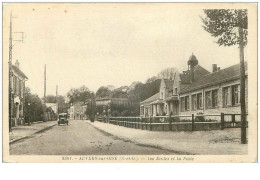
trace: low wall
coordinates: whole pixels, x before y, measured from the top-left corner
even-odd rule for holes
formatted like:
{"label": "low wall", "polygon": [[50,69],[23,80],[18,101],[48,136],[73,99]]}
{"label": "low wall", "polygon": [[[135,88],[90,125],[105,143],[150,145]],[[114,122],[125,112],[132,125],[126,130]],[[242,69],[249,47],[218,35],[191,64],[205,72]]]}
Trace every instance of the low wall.
{"label": "low wall", "polygon": [[[192,123],[190,122],[184,122],[172,123],[171,125],[167,123],[151,123],[153,124],[145,123],[136,123],[124,121],[119,121],[111,120],[110,123],[115,125],[122,126],[130,128],[146,130],[159,131],[192,131]],[[195,122],[194,125],[194,131],[216,130],[220,130],[221,128],[221,123],[217,122]],[[229,124],[225,127],[230,127],[230,124]]]}
{"label": "low wall", "polygon": [[[194,123],[188,119],[191,117],[186,117],[186,121],[181,121],[175,122],[173,121],[169,121],[169,117],[154,117],[150,118],[128,117],[114,117],[108,118],[100,117],[102,118],[97,118],[99,122],[104,122],[120,126],[122,126],[130,128],[140,129],[154,131],[201,131],[218,130],[226,128],[237,128],[241,127],[241,122],[237,121],[236,120],[234,113],[232,118],[229,121],[229,118],[226,122],[226,117],[229,116],[231,117],[231,114],[226,114],[225,117],[221,115],[223,120],[219,121],[199,121],[195,120],[196,118],[192,119]],[[214,115],[212,116],[216,116],[218,115]]]}

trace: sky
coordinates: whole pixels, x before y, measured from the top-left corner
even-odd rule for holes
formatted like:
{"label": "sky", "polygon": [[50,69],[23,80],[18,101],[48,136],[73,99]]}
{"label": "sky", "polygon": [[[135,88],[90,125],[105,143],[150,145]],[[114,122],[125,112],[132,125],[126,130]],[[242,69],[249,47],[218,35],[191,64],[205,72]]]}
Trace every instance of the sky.
{"label": "sky", "polygon": [[[25,32],[24,42],[15,44],[13,51],[13,63],[19,59],[21,69],[29,78],[25,85],[42,98],[44,90],[44,65],[47,65],[47,95],[55,95],[58,84],[58,94],[65,95],[72,88],[77,88],[83,85],[87,86],[90,90],[96,92],[100,86],[112,85],[118,87],[130,84],[135,81],[145,82],[147,78],[155,76],[163,69],[173,67],[181,72],[187,69],[187,61],[192,53],[197,57],[199,64],[208,70],[212,72],[212,64],[217,64],[221,69],[239,63],[239,52],[237,46],[227,47],[220,47],[209,33],[203,30],[200,17],[204,15],[201,7],[173,4],[142,4],[115,4],[111,3],[101,4],[91,4],[14,4],[4,6],[4,32],[4,36],[8,38],[10,10],[18,18],[13,19],[13,32],[21,31]],[[19,33],[13,36],[19,40]]]}

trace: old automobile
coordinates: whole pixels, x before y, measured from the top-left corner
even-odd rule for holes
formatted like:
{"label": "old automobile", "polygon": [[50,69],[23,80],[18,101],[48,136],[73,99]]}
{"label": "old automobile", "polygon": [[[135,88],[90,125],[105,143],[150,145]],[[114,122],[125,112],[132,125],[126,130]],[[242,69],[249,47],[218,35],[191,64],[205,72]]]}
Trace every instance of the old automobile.
{"label": "old automobile", "polygon": [[69,120],[68,122],[68,117],[67,113],[60,113],[59,116],[58,121],[58,125],[65,124],[67,124],[68,126]]}

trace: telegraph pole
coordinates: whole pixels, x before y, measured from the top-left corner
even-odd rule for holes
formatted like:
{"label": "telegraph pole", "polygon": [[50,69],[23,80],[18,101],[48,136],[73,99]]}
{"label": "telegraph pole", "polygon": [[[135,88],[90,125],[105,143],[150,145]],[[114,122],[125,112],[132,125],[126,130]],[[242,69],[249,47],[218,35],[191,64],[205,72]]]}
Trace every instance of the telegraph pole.
{"label": "telegraph pole", "polygon": [[[239,26],[239,41],[240,59],[240,95],[241,113],[241,144],[247,144],[246,128],[247,126],[246,107],[245,100],[245,73],[244,56],[244,45],[243,38],[244,34],[243,33],[243,29]],[[242,13],[240,9],[238,12],[238,21],[241,22],[242,22]]]}
{"label": "telegraph pole", "polygon": [[[13,94],[12,83],[12,79],[13,75],[12,68],[12,51],[15,44],[13,44],[13,41],[22,42],[23,42],[24,36],[24,32],[13,32],[12,29],[12,19],[17,17],[12,16],[12,11],[10,14],[10,24],[9,41],[9,59],[8,63],[9,65],[9,132],[13,131],[12,130],[12,121],[14,105],[13,102],[13,97],[14,99],[12,92]],[[17,33],[22,34],[22,36],[20,40],[14,40],[12,36],[13,33]]]}
{"label": "telegraph pole", "polygon": [[12,124],[13,108],[13,104],[12,91],[12,12],[10,15],[10,27],[9,44],[9,132],[13,131],[12,130],[11,128]]}

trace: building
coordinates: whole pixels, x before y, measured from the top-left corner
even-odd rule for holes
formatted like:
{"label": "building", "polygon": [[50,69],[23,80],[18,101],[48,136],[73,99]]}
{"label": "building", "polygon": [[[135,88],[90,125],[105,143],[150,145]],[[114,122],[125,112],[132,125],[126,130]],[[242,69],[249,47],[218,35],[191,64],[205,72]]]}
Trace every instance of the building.
{"label": "building", "polygon": [[28,79],[28,77],[22,72],[20,68],[20,64],[17,59],[17,62],[16,60],[15,65],[12,65],[12,70],[11,85],[10,90],[12,107],[11,112],[12,110],[12,115],[11,120],[12,118],[11,125],[12,126],[16,126],[22,124],[24,124],[24,106],[25,98],[24,100],[25,94],[25,81],[29,80]]}
{"label": "building", "polygon": [[[162,79],[161,81],[160,92],[140,103],[140,111],[141,116],[171,115],[180,115],[203,114],[237,113],[240,113],[240,63],[221,70],[216,64],[213,64],[211,73],[199,65],[196,56],[192,55],[189,59],[188,64],[188,70],[181,73],[176,72],[176,73],[172,81]],[[247,105],[248,97],[247,63],[245,63],[246,75],[246,87],[245,96]]]}
{"label": "building", "polygon": [[58,103],[45,103],[45,104],[47,108],[51,108],[56,115],[58,112]]}
{"label": "building", "polygon": [[127,92],[121,91],[121,90],[119,91],[112,91],[108,93],[100,95],[96,95],[96,106],[108,106],[110,104],[128,104],[129,102],[129,100]]}
{"label": "building", "polygon": [[58,118],[58,103],[45,103],[47,110],[46,114],[47,116],[47,120],[54,120]]}
{"label": "building", "polygon": [[71,105],[69,109],[70,119],[80,119],[81,116],[83,112],[82,111],[82,105],[84,105],[84,102],[78,102],[71,104]]}

